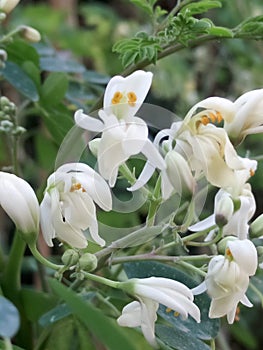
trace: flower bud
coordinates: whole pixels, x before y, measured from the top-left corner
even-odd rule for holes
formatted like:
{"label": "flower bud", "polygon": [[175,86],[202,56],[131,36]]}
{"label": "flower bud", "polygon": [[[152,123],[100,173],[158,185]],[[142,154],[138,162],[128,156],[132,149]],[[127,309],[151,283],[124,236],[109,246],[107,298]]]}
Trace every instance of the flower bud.
{"label": "flower bud", "polygon": [[2,172],[0,172],[0,204],[5,211],[15,224],[18,230],[21,231],[24,240],[29,243],[36,239],[38,233],[39,227],[39,204],[36,195],[32,188],[26,181],[19,177],[13,174]]}
{"label": "flower bud", "polygon": [[97,157],[98,153],[98,149],[101,138],[97,138],[93,139],[93,140],[89,142],[89,148],[92,154],[96,157]]}
{"label": "flower bud", "polygon": [[226,192],[220,192],[218,197],[215,200],[215,219],[216,223],[219,227],[223,227],[224,226],[228,223],[232,216],[234,211],[234,204],[232,199],[230,195]]}
{"label": "flower bud", "polygon": [[251,222],[249,233],[250,233],[250,237],[253,238],[259,237],[263,236],[263,214],[262,214],[256,218],[253,222],[252,224]]}
{"label": "flower bud", "polygon": [[79,266],[81,270],[88,271],[93,271],[97,266],[97,257],[93,254],[89,253],[85,253],[80,257],[79,262]]}
{"label": "flower bud", "polygon": [[0,10],[7,14],[11,12],[17,5],[20,1],[21,0],[0,0]]}
{"label": "flower bud", "polygon": [[73,249],[67,249],[63,254],[61,259],[63,263],[67,266],[72,266],[76,265],[79,260],[79,254]]}
{"label": "flower bud", "polygon": [[165,160],[167,167],[167,174],[170,181],[177,193],[181,193],[185,195],[193,195],[195,188],[195,181],[189,166],[187,162],[182,155],[175,151],[171,150],[166,154]]}
{"label": "flower bud", "polygon": [[24,38],[29,41],[34,43],[35,42],[39,42],[41,40],[41,36],[39,32],[35,29],[29,26],[22,26],[21,29],[21,33],[23,37]]}

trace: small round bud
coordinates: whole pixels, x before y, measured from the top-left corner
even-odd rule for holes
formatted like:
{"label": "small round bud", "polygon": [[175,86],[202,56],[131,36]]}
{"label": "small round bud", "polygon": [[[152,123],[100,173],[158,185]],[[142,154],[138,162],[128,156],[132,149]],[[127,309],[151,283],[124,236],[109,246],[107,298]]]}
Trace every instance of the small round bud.
{"label": "small round bud", "polygon": [[24,38],[29,41],[32,42],[39,42],[41,40],[41,36],[39,32],[35,29],[29,26],[21,26],[21,33],[23,37]]}
{"label": "small round bud", "polygon": [[218,243],[217,248],[218,246],[218,252],[223,255],[224,255],[228,245],[228,242],[231,241],[237,240],[237,237],[232,236],[228,236],[224,238]]}
{"label": "small round bud", "polygon": [[6,96],[2,96],[0,99],[0,103],[1,107],[9,106],[10,102],[8,98]]}
{"label": "small round bud", "polygon": [[97,257],[93,254],[89,253],[85,253],[80,257],[79,261],[79,265],[80,269],[84,270],[85,271],[93,271],[97,266]]}
{"label": "small round bud", "polygon": [[62,256],[61,261],[67,266],[71,266],[76,265],[79,259],[79,254],[73,249],[67,249]]}
{"label": "small round bud", "polygon": [[7,56],[7,52],[5,50],[1,49],[0,50],[0,58],[2,61],[6,61],[8,57]]}
{"label": "small round bud", "polygon": [[233,214],[234,210],[234,206],[233,201],[231,197],[228,193],[223,193],[219,199],[215,202],[215,218],[216,224],[220,227],[222,227],[226,225],[229,221]]}

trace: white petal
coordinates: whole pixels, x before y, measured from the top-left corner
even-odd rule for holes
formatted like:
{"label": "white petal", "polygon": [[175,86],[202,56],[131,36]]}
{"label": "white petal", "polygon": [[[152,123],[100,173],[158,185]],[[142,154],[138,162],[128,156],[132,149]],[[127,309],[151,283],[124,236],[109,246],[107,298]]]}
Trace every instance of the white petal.
{"label": "white petal", "polygon": [[153,165],[148,161],[147,161],[139,177],[135,183],[135,184],[128,188],[126,189],[130,191],[135,191],[139,189],[145,185],[149,180],[152,176],[155,170],[155,166]]}
{"label": "white petal", "polygon": [[215,225],[215,216],[213,213],[212,215],[203,220],[200,221],[195,224],[188,227],[189,230],[194,232],[198,232],[203,231],[210,228]]}
{"label": "white petal", "polygon": [[147,139],[143,147],[142,151],[141,151],[152,165],[161,170],[164,170],[166,167],[165,161],[164,160],[158,151],[156,147],[152,144],[150,140]]}
{"label": "white petal", "polygon": [[249,275],[251,276],[255,274],[257,267],[258,264],[257,251],[254,245],[250,240],[246,239],[242,240],[229,241],[228,246],[233,256],[234,260],[240,267],[243,270]]}
{"label": "white petal", "polygon": [[132,119],[133,120],[126,123],[126,129],[125,137],[122,142],[122,146],[124,151],[127,155],[134,155],[140,153],[147,139],[148,135],[148,129],[147,125],[142,119],[135,117]]}
{"label": "white petal", "polygon": [[206,282],[204,281],[196,287],[191,289],[193,294],[194,295],[198,295],[204,293],[207,289]]}
{"label": "white petal", "polygon": [[129,327],[137,327],[141,325],[141,305],[138,301],[134,301],[128,304],[123,308],[121,316],[117,319],[117,321],[120,326]]}
{"label": "white petal", "polygon": [[52,224],[51,211],[51,201],[50,197],[48,193],[45,193],[44,197],[40,205],[40,221],[41,229],[44,239],[46,242],[48,246],[52,247],[53,245],[52,239],[55,238],[55,232],[54,228]]}
{"label": "white petal", "polygon": [[103,131],[104,127],[104,125],[100,120],[89,116],[85,114],[84,114],[82,110],[77,110],[75,113],[74,118],[77,125],[82,128],[87,130],[95,132],[99,132]]}
{"label": "white petal", "polygon": [[104,101],[103,103],[104,109],[112,108],[112,99],[115,93],[118,92],[124,93],[134,92],[137,98],[135,106],[129,106],[127,103],[127,116],[129,117],[134,116],[140,107],[144,100],[150,88],[152,81],[152,73],[139,70],[133,73],[125,78],[120,76],[116,76],[111,79],[108,84],[105,91],[104,97]]}

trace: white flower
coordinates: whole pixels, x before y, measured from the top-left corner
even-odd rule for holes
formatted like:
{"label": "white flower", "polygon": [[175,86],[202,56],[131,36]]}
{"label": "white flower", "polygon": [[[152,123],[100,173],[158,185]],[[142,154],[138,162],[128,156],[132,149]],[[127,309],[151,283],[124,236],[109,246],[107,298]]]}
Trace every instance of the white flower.
{"label": "white flower", "polygon": [[[251,191],[251,187],[248,183],[243,186],[242,190],[237,196],[231,195],[233,194],[222,189],[219,190],[215,197],[214,214],[203,220],[189,227],[189,230],[198,232],[205,230],[217,224],[220,226],[223,226],[223,235],[236,235],[240,239],[246,239],[248,235],[249,229],[248,221],[252,218],[254,214],[256,209],[256,205],[254,197]],[[237,205],[235,209],[234,203]]]}
{"label": "white flower", "polygon": [[75,121],[78,126],[91,131],[102,132],[101,140],[98,145],[98,168],[100,173],[105,179],[109,181],[110,186],[113,187],[117,178],[119,166],[127,160],[133,155],[140,153],[144,154],[146,158],[158,168],[164,168],[165,164],[163,159],[148,138],[148,129],[147,125],[142,119],[135,116],[135,114],[138,110],[143,102],[149,90],[152,79],[152,72],[137,71],[125,78],[120,76],[116,76],[112,78],[106,88],[104,99],[103,110],[99,110],[99,116],[101,120],[93,118],[85,114],[79,109],[75,114]]}
{"label": "white flower", "polygon": [[210,262],[208,266],[208,272],[205,281],[192,290],[195,295],[204,292],[206,289],[208,294],[212,299],[209,311],[209,318],[217,318],[227,315],[227,319],[229,323],[233,323],[235,316],[237,306],[239,302],[248,307],[252,307],[252,305],[245,294],[249,284],[249,277],[255,274],[258,262],[256,249],[252,242],[246,239],[241,240],[228,241],[225,256],[221,255],[215,256]]}
{"label": "white flower", "polygon": [[158,346],[155,339],[155,324],[157,317],[156,313],[160,303],[179,313],[183,319],[187,318],[189,313],[197,322],[200,322],[200,310],[193,302],[193,295],[190,289],[181,283],[170,279],[159,277],[149,277],[151,278],[137,279],[135,278],[128,281],[125,290],[136,297],[138,301],[134,301],[124,307],[122,314],[117,320],[120,326],[135,327],[140,326],[145,338],[154,347]]}
{"label": "white flower", "polygon": [[4,12],[8,14],[9,13],[15,8],[20,1],[21,0],[0,0],[0,10],[2,10]]}
{"label": "white flower", "polygon": [[19,177],[13,174],[2,172],[0,172],[0,204],[13,221],[18,229],[19,230],[24,233],[38,233],[39,227],[39,204],[35,193],[30,185],[26,181]]}
{"label": "white flower", "polygon": [[256,89],[243,94],[234,102],[224,98],[216,97],[210,97],[198,103],[198,107],[202,107],[210,110],[210,113],[220,113],[224,121],[224,127],[230,137],[235,143],[239,143],[249,134],[254,134],[263,132],[263,114],[262,110],[263,106],[263,89]]}
{"label": "white flower", "polygon": [[70,163],[61,166],[48,178],[46,191],[42,202],[40,206],[41,214],[41,229],[46,242],[49,246],[53,246],[52,239],[56,237],[74,247],[79,248],[85,248],[87,245],[87,240],[83,233],[88,227],[92,239],[98,244],[102,246],[106,243],[98,234],[98,225],[96,215],[96,208],[94,202],[100,206],[103,210],[108,211],[112,209],[112,202],[110,190],[104,179],[86,164],[78,163]]}

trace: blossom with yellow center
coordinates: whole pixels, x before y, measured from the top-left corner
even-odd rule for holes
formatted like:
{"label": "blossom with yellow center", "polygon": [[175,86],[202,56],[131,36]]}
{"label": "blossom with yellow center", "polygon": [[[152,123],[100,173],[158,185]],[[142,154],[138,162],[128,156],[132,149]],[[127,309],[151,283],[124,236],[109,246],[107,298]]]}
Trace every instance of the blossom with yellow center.
{"label": "blossom with yellow center", "polygon": [[77,248],[85,248],[87,245],[87,239],[83,232],[88,229],[92,240],[102,246],[106,243],[98,234],[98,225],[96,215],[96,208],[94,202],[106,211],[111,210],[112,202],[110,190],[104,179],[86,164],[78,163],[69,163],[58,168],[57,171],[50,175],[47,182],[47,188],[45,192],[44,198],[40,206],[40,220],[42,232],[45,240],[49,246],[53,246],[52,239],[56,237],[63,242],[65,242],[71,246]]}
{"label": "blossom with yellow center", "polygon": [[75,114],[75,121],[77,125],[87,130],[98,132],[102,133],[98,146],[97,152],[98,168],[100,173],[105,179],[109,181],[110,186],[113,187],[117,179],[119,166],[126,162],[132,156],[141,153],[156,167],[160,169],[165,169],[165,163],[157,149],[148,138],[148,127],[144,120],[135,116],[136,113],[141,106],[149,90],[152,79],[152,72],[136,71],[129,76],[125,78],[118,76],[113,77],[109,82],[106,88],[104,98],[103,109],[98,112],[100,120],[91,117],[85,114],[79,109]]}

